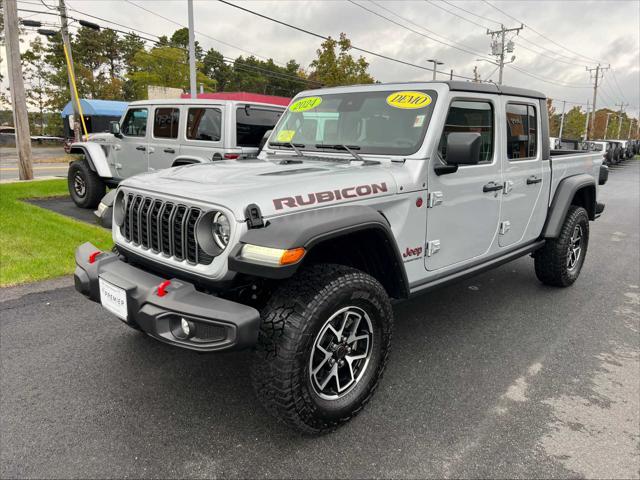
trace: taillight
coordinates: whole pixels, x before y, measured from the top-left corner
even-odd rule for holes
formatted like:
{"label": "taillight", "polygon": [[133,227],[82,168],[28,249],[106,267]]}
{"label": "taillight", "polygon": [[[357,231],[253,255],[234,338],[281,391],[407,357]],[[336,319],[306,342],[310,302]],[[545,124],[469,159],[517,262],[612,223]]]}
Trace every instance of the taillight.
{"label": "taillight", "polygon": [[224,159],[234,160],[239,158],[240,156],[239,154],[229,153],[225,153],[224,155]]}

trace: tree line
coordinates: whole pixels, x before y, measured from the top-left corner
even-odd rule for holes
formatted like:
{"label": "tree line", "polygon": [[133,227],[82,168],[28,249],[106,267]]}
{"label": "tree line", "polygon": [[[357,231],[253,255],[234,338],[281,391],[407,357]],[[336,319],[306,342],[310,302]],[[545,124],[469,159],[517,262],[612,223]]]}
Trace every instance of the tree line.
{"label": "tree line", "polygon": [[[173,87],[189,91],[188,28],[177,29],[171,36],[163,36],[150,47],[134,32],[122,35],[111,29],[95,30],[81,26],[70,38],[78,90],[80,98],[129,101],[146,99],[149,86]],[[322,42],[316,53],[316,57],[306,69],[292,58],[281,67],[271,59],[263,60],[252,55],[229,58],[214,48],[206,50],[196,41],[195,49],[198,87],[207,92],[242,91],[290,97],[305,89],[359,83],[373,83],[375,79],[368,73],[369,63],[362,57],[354,58],[349,52],[351,43],[344,33],[337,39],[330,38]],[[38,36],[31,40],[27,49],[21,55],[33,134],[61,135],[62,123],[59,113],[70,99],[67,71],[61,34],[44,38]],[[0,106],[8,104],[9,100],[4,93],[0,98]]]}

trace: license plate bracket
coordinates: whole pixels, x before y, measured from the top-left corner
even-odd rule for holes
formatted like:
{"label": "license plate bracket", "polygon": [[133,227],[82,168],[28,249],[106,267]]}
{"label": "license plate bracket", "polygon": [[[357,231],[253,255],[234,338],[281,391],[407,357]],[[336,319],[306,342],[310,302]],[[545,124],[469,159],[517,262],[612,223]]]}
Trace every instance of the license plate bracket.
{"label": "license plate bracket", "polygon": [[100,300],[103,307],[121,319],[126,321],[128,316],[128,310],[126,290],[111,283],[105,280],[101,277],[99,277]]}

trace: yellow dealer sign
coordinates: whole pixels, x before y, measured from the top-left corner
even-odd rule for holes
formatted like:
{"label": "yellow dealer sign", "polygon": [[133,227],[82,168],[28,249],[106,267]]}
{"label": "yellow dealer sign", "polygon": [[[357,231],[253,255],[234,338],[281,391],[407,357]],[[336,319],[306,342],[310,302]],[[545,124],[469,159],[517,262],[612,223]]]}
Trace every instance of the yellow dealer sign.
{"label": "yellow dealer sign", "polygon": [[416,109],[428,106],[432,101],[431,97],[424,93],[412,91],[401,91],[399,92],[395,92],[389,95],[386,100],[387,104],[395,108],[408,109]]}
{"label": "yellow dealer sign", "polygon": [[289,108],[290,112],[302,112],[310,110],[316,107],[322,103],[322,97],[308,97],[300,99],[291,104]]}

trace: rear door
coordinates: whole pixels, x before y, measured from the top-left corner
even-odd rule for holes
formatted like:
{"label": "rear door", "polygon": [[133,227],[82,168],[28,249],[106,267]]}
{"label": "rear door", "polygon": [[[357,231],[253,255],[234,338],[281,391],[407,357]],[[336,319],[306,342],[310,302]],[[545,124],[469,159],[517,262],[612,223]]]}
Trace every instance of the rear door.
{"label": "rear door", "polygon": [[180,153],[180,143],[178,137],[180,122],[180,106],[171,106],[163,105],[154,107],[153,112],[153,127],[148,150],[149,166],[149,171],[167,168],[171,166],[175,157]]}
{"label": "rear door", "polygon": [[[496,121],[500,106],[496,96],[477,97],[471,94],[459,94],[451,100],[438,148],[430,162],[428,189],[430,202],[427,211],[427,243],[425,265],[428,270],[436,270],[452,266],[471,259],[479,260],[489,252],[496,235],[500,212],[502,177],[497,138],[499,138]],[[455,173],[437,176],[432,168],[439,163],[446,163],[446,139],[450,132],[476,132],[481,134],[481,162],[476,165],[461,165]]]}
{"label": "rear door", "polygon": [[540,103],[533,99],[503,97],[503,101],[506,114],[506,119],[501,127],[505,129],[506,156],[502,158],[504,182],[504,188],[502,192],[502,207],[499,230],[499,246],[505,247],[532,240],[540,230],[537,224],[544,221],[544,215],[535,215],[537,211],[544,212],[545,208],[537,208],[541,198],[544,179],[543,174],[542,151],[540,140],[541,124]]}
{"label": "rear door", "polygon": [[148,107],[130,107],[126,113],[120,126],[121,136],[114,144],[113,150],[114,166],[119,178],[126,178],[139,173],[147,171],[148,165],[147,151],[148,141],[148,131],[147,127],[148,115]]}

